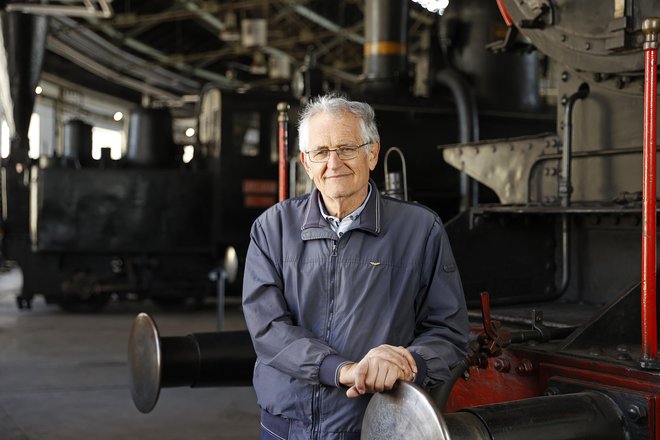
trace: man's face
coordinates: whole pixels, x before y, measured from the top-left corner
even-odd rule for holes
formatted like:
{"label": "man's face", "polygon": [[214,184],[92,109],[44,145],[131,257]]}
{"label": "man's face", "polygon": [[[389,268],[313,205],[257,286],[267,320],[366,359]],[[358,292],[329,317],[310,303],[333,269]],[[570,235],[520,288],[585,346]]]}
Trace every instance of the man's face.
{"label": "man's face", "polygon": [[[374,169],[378,161],[379,143],[375,142],[368,147],[359,148],[357,157],[349,160],[340,160],[336,153],[330,153],[327,163],[320,163],[312,162],[307,154],[301,153],[300,158],[309,176],[314,182],[327,203],[329,198],[344,203],[357,202],[359,206],[366,194],[370,171]],[[308,152],[323,147],[335,148],[346,145],[359,145],[368,140],[362,138],[358,117],[350,113],[335,115],[327,113],[320,113],[309,119],[309,127]]]}

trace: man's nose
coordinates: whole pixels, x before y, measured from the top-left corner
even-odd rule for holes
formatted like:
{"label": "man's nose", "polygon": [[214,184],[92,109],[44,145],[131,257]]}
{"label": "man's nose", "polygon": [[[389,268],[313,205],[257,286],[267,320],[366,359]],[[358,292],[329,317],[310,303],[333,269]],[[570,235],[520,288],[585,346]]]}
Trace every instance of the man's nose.
{"label": "man's nose", "polygon": [[337,150],[331,150],[329,151],[328,162],[328,167],[333,168],[337,168],[344,165],[344,164],[343,160],[339,158],[339,155]]}

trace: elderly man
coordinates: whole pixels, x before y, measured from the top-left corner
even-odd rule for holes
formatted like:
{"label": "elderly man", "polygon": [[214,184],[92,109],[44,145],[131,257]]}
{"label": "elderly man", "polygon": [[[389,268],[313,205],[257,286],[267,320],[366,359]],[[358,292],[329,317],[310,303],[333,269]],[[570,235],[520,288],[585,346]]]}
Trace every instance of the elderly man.
{"label": "elderly man", "polygon": [[460,278],[441,219],[427,207],[382,196],[369,176],[379,160],[380,140],[372,107],[337,96],[324,96],[311,101],[302,112],[299,128],[300,160],[316,187],[310,194],[284,201],[266,211],[253,224],[244,277],[243,310],[257,355],[253,379],[261,412],[262,439],[315,439],[340,440],[359,439],[362,419],[371,394],[391,389],[398,380],[411,381],[429,389],[449,378],[450,369],[466,355],[468,322]]}

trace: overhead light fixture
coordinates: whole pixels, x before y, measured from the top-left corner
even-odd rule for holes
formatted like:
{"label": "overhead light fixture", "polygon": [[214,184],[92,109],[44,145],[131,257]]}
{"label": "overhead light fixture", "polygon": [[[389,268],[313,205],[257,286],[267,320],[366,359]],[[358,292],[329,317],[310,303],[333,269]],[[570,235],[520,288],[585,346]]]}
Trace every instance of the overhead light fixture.
{"label": "overhead light fixture", "polygon": [[183,148],[183,154],[182,158],[183,162],[187,164],[187,163],[191,162],[194,157],[194,154],[195,150],[193,145],[185,145]]}
{"label": "overhead light fixture", "polygon": [[262,47],[267,44],[267,35],[268,31],[267,20],[263,19],[243,19],[241,22],[241,42],[244,47],[256,47],[254,46]]}
{"label": "overhead light fixture", "polygon": [[226,13],[224,21],[225,29],[220,32],[219,36],[222,41],[229,42],[236,42],[241,39],[241,35],[238,29],[238,26],[236,14],[231,11]]}
{"label": "overhead light fixture", "polygon": [[42,3],[8,3],[4,9],[8,12],[18,12],[31,14],[50,15],[77,17],[93,17],[110,18],[113,14],[113,10],[110,4],[113,0],[69,0],[56,4]]}
{"label": "overhead light fixture", "polygon": [[268,59],[268,73],[270,78],[277,79],[287,79],[287,80],[291,78],[291,62],[290,58],[281,56],[270,56]]}
{"label": "overhead light fixture", "polygon": [[433,13],[438,13],[436,14],[442,15],[449,3],[449,0],[412,0],[419,4],[426,9]]}
{"label": "overhead light fixture", "polygon": [[266,64],[266,60],[264,54],[258,51],[253,53],[253,58],[252,63],[249,67],[249,72],[256,75],[264,75],[268,73],[268,69]]}
{"label": "overhead light fixture", "polygon": [[113,118],[114,120],[118,122],[122,120],[124,115],[123,114],[122,112],[118,111],[114,113]]}

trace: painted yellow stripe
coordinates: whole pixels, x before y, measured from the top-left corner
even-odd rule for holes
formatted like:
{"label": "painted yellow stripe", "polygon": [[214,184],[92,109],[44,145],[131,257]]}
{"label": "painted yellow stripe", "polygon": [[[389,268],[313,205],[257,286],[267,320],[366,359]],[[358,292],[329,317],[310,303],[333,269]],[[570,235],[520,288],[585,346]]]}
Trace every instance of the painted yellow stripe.
{"label": "painted yellow stripe", "polygon": [[377,42],[368,42],[364,44],[364,56],[385,55],[404,55],[407,53],[407,49],[406,45],[398,42],[390,41],[381,41]]}

